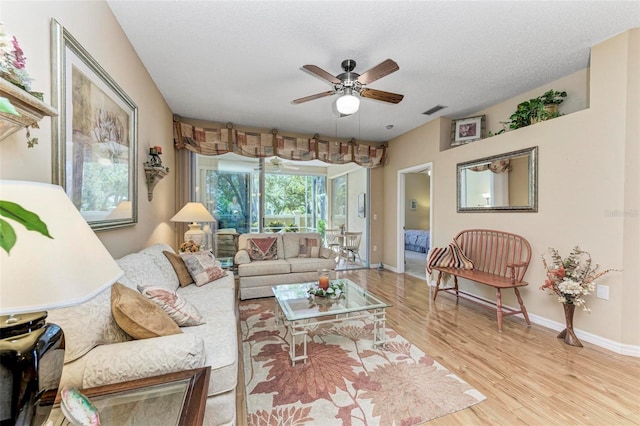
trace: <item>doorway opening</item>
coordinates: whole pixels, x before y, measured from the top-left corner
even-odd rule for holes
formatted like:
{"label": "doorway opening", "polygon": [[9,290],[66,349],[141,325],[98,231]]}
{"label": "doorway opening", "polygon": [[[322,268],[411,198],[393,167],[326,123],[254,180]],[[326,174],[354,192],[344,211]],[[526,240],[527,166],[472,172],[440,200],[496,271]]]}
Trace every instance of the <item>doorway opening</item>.
{"label": "doorway opening", "polygon": [[433,210],[432,193],[433,182],[432,163],[425,163],[398,171],[397,252],[397,273],[405,273],[426,280],[426,260],[431,244],[433,230],[432,225]]}

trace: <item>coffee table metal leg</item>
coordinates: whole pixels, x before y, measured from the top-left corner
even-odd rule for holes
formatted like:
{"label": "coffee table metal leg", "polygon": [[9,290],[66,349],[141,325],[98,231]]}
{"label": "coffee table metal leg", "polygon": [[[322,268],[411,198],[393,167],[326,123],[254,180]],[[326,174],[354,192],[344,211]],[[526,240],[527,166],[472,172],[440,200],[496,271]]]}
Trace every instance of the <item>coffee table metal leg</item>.
{"label": "coffee table metal leg", "polygon": [[375,309],[373,316],[373,323],[374,327],[373,334],[373,343],[374,347],[384,344],[386,341],[386,313],[385,309]]}
{"label": "coffee table metal leg", "polygon": [[[296,361],[303,361],[306,365],[307,357],[307,346],[308,324],[306,320],[301,322],[295,321],[289,323],[290,343],[290,358],[292,362],[292,366],[295,366]],[[302,341],[303,351],[302,355],[298,356],[296,354],[296,336],[302,335]]]}
{"label": "coffee table metal leg", "polygon": [[283,318],[283,314],[278,301],[276,299],[275,302],[275,325],[278,326],[281,324],[281,319]]}

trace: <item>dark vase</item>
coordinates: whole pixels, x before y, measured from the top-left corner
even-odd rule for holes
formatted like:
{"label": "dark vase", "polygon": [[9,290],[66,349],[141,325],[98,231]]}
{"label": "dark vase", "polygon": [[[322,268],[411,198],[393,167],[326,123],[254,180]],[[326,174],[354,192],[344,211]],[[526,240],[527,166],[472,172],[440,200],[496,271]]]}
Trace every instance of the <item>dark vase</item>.
{"label": "dark vase", "polygon": [[575,304],[563,304],[564,311],[565,315],[566,327],[562,332],[558,334],[557,338],[562,338],[566,344],[573,346],[579,347],[583,346],[579,340],[576,336],[573,329],[573,319],[575,308]]}

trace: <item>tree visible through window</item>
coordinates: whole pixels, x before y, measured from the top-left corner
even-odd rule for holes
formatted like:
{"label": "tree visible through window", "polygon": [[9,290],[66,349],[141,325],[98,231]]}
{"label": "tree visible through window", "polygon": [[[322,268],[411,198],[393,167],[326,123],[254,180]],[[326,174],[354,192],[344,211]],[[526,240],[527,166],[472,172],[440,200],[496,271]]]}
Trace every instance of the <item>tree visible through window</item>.
{"label": "tree visible through window", "polygon": [[[206,192],[210,203],[209,208],[218,222],[218,228],[234,228],[241,233],[246,233],[256,229],[258,225],[258,200],[251,201],[251,193],[257,194],[259,190],[250,186],[258,186],[259,179],[252,179],[252,173],[234,172],[210,170],[206,174]],[[266,173],[265,178],[265,192],[264,196],[265,214],[270,217],[279,215],[288,216],[295,214],[304,216],[304,223],[306,227],[315,228],[318,220],[325,218],[326,208],[326,178],[322,176],[293,175],[276,173]],[[286,228],[293,224],[286,222],[282,222]]]}

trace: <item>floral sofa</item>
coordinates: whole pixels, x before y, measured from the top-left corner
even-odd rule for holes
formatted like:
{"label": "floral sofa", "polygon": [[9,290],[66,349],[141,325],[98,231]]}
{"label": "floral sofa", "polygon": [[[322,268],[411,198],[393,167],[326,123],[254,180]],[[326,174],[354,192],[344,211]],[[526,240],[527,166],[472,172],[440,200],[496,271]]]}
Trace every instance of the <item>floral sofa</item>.
{"label": "floral sofa", "polygon": [[322,239],[319,233],[286,233],[240,234],[238,244],[239,249],[234,258],[234,262],[237,266],[239,281],[239,295],[242,300],[247,299],[274,296],[271,289],[273,285],[305,282],[317,280],[319,271],[323,269],[336,270],[335,251],[322,247]]}
{"label": "floral sofa", "polygon": [[[237,314],[234,277],[230,273],[203,285],[184,285],[184,273],[173,266],[176,258],[180,259],[168,245],[158,244],[116,260],[125,274],[119,282],[84,304],[72,307],[50,311],[48,321],[60,325],[65,333],[66,347],[61,387],[66,386],[85,388],[207,366],[211,369],[204,425],[235,425],[236,411],[236,390],[238,373]],[[120,311],[128,309],[126,304],[115,307],[116,299],[120,300],[120,292],[125,291],[144,298],[138,290],[146,294],[153,288],[160,288],[177,295],[178,300],[186,301],[191,310],[186,312],[198,314],[198,325],[178,327],[175,322],[160,336],[134,340],[121,326]],[[168,260],[173,253],[173,261]]]}

